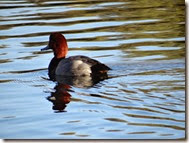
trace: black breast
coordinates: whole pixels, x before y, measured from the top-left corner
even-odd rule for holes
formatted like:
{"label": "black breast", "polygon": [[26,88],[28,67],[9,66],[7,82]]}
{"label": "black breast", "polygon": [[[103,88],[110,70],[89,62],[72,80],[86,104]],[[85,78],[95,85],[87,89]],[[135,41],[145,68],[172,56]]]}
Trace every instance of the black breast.
{"label": "black breast", "polygon": [[58,59],[54,57],[51,61],[48,68],[48,73],[49,77],[51,80],[55,80],[55,72],[58,65],[61,60],[65,58],[60,58]]}

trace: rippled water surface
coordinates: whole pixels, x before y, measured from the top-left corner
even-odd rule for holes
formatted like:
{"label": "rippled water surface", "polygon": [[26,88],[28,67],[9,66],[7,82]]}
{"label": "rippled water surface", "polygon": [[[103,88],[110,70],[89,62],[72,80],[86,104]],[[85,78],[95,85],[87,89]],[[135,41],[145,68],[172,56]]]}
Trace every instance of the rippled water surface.
{"label": "rippled water surface", "polygon": [[[185,20],[184,16],[185,6],[183,0],[169,1],[171,0],[118,0],[114,1],[110,0],[74,0],[70,1],[58,0],[0,0],[0,95],[1,99],[0,104],[0,138],[13,139],[29,138],[44,139],[181,139],[185,138],[185,34],[184,30],[185,24]],[[77,55],[85,55],[98,60],[106,64],[112,69],[108,74],[109,78],[86,87],[84,81],[89,79],[76,79],[70,84],[55,82],[49,80],[47,69],[49,62],[53,56],[52,51],[42,52],[39,50],[48,44],[48,39],[51,32],[61,32],[68,39],[69,52],[68,56]]]}

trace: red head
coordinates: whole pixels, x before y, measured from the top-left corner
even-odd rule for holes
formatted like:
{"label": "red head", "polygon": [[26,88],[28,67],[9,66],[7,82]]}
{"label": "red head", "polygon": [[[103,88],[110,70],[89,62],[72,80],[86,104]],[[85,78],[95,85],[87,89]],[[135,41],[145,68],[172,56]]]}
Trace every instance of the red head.
{"label": "red head", "polygon": [[54,56],[57,58],[64,58],[66,55],[68,51],[68,49],[67,42],[64,36],[60,33],[52,33],[49,38],[49,41],[48,46],[40,50],[43,50],[52,49],[54,53]]}

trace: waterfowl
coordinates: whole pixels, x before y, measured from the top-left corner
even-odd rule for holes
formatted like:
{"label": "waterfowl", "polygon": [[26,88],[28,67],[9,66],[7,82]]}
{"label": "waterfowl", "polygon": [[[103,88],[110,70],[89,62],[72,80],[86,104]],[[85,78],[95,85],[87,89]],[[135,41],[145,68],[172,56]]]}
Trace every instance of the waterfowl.
{"label": "waterfowl", "polygon": [[55,76],[90,76],[92,77],[97,76],[97,77],[108,73],[106,72],[111,69],[110,68],[104,64],[94,59],[92,59],[86,56],[80,56],[82,55],[75,56],[71,56],[67,58],[66,57],[66,56],[68,52],[68,47],[67,42],[64,36],[60,33],[57,32],[55,33],[50,34],[49,41],[48,45],[45,48],[41,49],[41,51],[49,49],[52,49],[54,53],[54,56],[51,61],[48,68],[48,74],[50,78],[51,79],[55,79]]}

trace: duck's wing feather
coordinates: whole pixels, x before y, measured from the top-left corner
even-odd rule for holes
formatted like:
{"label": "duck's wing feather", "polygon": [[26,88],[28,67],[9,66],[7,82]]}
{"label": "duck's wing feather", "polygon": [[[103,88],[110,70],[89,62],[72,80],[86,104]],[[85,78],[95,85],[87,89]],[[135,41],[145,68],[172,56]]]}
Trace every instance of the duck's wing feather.
{"label": "duck's wing feather", "polygon": [[105,73],[109,70],[111,70],[109,67],[102,63],[94,59],[92,59],[86,56],[73,56],[68,58],[71,60],[80,60],[85,63],[89,65],[90,65],[93,76],[94,75]]}

